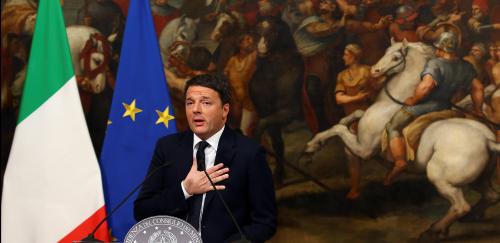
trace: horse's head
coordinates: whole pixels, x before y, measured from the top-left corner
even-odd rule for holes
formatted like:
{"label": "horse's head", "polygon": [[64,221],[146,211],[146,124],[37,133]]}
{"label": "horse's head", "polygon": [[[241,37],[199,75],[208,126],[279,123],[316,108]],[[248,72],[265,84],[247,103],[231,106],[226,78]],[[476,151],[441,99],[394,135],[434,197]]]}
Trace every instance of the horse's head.
{"label": "horse's head", "polygon": [[262,19],[257,25],[257,29],[258,39],[257,45],[258,55],[262,57],[267,56],[271,52],[282,50],[287,50],[287,51],[295,49],[295,45],[289,28],[286,23],[281,20],[271,17]]}
{"label": "horse's head", "polygon": [[99,93],[104,90],[105,86],[109,63],[112,49],[110,44],[116,39],[116,34],[113,34],[107,37],[97,33],[89,35],[89,38],[86,42],[84,47],[80,54],[80,67],[84,78],[83,87],[88,90],[94,93]]}
{"label": "horse's head", "polygon": [[191,41],[195,38],[197,26],[199,21],[199,19],[194,19],[184,16],[182,16],[179,21],[179,23],[176,30],[174,35],[176,41]]}
{"label": "horse's head", "polygon": [[409,43],[406,39],[401,42],[394,42],[393,38],[391,40],[392,45],[387,49],[385,54],[376,64],[372,66],[371,70],[371,74],[373,77],[390,76],[402,72],[406,69],[408,62],[418,56],[423,57],[425,60],[431,57],[433,53],[433,48],[422,43]]}
{"label": "horse's head", "polygon": [[234,32],[239,29],[243,29],[245,25],[245,22],[242,15],[235,11],[230,12],[222,12],[217,15],[216,24],[214,28],[211,33],[211,39],[215,41],[219,41],[227,35]]}
{"label": "horse's head", "polygon": [[[174,43],[178,42],[181,43],[189,43],[194,40],[199,19],[193,19],[188,17],[182,16],[180,19],[174,34],[174,39],[175,39]],[[177,45],[176,47],[170,50],[170,54],[173,55],[182,56],[186,56],[188,50],[184,47],[187,47],[184,45]]]}

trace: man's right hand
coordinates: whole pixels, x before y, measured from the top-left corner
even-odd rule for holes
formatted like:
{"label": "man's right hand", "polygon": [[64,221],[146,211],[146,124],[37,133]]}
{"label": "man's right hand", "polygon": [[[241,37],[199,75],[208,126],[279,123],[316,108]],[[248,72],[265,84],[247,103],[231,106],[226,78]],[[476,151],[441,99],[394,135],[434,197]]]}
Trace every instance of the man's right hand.
{"label": "man's right hand", "polygon": [[[203,171],[198,171],[196,159],[193,159],[193,163],[191,168],[188,174],[182,183],[183,183],[184,188],[188,194],[192,195],[197,194],[202,194],[207,192],[213,190],[213,188],[208,179]],[[216,183],[224,180],[229,178],[229,168],[224,168],[222,163],[220,163],[208,169],[207,168],[207,172],[213,182]],[[216,190],[224,190],[226,186],[222,185],[216,185]]]}
{"label": "man's right hand", "polygon": [[356,96],[358,101],[361,100],[363,100],[369,97],[370,96],[370,92],[369,91],[361,90]]}

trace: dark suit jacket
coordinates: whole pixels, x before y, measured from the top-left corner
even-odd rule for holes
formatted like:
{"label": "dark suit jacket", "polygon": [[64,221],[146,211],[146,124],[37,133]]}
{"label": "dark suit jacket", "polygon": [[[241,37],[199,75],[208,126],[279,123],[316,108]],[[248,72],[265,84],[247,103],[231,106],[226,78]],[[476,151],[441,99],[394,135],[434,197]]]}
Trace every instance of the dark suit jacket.
{"label": "dark suit jacket", "polygon": [[[220,139],[216,156],[215,163],[222,163],[230,169],[229,178],[219,183],[226,186],[225,190],[219,191],[222,195],[248,239],[254,242],[263,242],[271,238],[276,230],[276,206],[272,174],[267,164],[264,149],[254,141],[237,133],[226,126]],[[192,197],[186,200],[180,184],[191,168],[193,156],[193,134],[190,130],[164,137],[158,140],[148,173],[166,162],[170,164],[157,172],[144,184],[134,204],[134,212],[137,220],[157,215],[169,215],[185,219],[193,204]],[[214,191],[209,191],[206,196],[201,226],[203,243],[219,243],[239,239],[239,234],[219,198],[215,195]]]}

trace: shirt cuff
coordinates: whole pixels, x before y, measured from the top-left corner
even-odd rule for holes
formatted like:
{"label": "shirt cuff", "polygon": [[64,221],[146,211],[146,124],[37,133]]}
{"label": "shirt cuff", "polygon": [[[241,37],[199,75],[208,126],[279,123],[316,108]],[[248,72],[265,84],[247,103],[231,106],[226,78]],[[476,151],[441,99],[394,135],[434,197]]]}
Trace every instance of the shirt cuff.
{"label": "shirt cuff", "polygon": [[189,194],[186,190],[183,184],[183,181],[181,181],[181,186],[185,199],[187,199],[191,197],[192,195],[193,194]]}

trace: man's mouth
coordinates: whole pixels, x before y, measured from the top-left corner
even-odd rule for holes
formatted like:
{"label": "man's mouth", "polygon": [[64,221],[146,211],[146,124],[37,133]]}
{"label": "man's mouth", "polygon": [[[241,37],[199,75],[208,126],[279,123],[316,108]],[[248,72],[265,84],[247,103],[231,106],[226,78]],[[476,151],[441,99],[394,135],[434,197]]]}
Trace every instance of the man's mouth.
{"label": "man's mouth", "polygon": [[206,121],[202,118],[197,118],[193,119],[193,122],[195,126],[203,126],[205,122]]}

